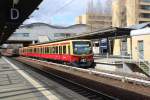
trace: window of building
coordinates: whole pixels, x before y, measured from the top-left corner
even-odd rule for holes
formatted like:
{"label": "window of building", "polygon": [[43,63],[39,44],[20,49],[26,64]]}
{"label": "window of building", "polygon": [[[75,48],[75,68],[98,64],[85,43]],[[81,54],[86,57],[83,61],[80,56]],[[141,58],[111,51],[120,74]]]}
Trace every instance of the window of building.
{"label": "window of building", "polygon": [[141,17],[144,18],[150,18],[150,14],[141,14]]}
{"label": "window of building", "polygon": [[150,2],[150,0],[141,0],[145,2]]}
{"label": "window of building", "polygon": [[25,37],[29,37],[29,33],[23,33],[24,38]]}

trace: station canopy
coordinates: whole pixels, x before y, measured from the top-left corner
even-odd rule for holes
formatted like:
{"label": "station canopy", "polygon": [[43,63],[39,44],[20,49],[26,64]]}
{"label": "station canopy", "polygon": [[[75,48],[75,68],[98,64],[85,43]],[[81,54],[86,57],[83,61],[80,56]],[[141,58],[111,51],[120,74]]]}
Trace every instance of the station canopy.
{"label": "station canopy", "polygon": [[15,30],[22,24],[25,19],[28,19],[29,15],[33,12],[42,1],[43,0],[0,0],[0,45],[2,45]]}
{"label": "station canopy", "polygon": [[40,45],[41,44],[50,43],[62,41],[68,40],[81,39],[87,39],[92,40],[104,38],[116,38],[120,37],[118,38],[123,37],[130,37],[130,34],[131,30],[134,30],[129,28],[125,28],[111,27],[106,27],[108,28],[101,29],[96,31],[85,33],[71,37],[67,38],[60,39],[53,41],[40,43],[36,43]]}

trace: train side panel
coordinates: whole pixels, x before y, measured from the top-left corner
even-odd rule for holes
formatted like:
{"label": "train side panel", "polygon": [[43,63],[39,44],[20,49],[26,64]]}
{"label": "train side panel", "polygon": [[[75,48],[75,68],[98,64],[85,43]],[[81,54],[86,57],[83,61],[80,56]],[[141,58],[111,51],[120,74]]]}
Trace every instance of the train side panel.
{"label": "train side panel", "polygon": [[75,66],[79,65],[83,65],[90,66],[94,61],[92,52],[91,54],[83,55],[75,55],[73,52],[74,48],[72,42],[73,41],[64,41],[62,42],[50,43],[42,45],[38,45],[26,47],[19,49],[19,51],[20,55],[28,57],[34,57],[44,59],[56,60],[58,61],[67,62],[75,65]]}

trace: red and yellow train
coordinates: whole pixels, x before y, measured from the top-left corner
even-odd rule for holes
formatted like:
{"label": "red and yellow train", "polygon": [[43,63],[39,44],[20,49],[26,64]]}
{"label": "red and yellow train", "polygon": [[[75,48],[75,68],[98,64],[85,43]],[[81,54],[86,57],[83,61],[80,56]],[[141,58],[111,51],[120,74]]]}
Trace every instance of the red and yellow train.
{"label": "red and yellow train", "polygon": [[85,68],[89,68],[94,66],[94,62],[92,48],[92,42],[89,40],[65,40],[67,41],[52,42],[48,43],[38,44],[31,46],[20,48],[19,49],[19,55],[29,57],[39,58],[56,61],[67,63],[75,66]]}

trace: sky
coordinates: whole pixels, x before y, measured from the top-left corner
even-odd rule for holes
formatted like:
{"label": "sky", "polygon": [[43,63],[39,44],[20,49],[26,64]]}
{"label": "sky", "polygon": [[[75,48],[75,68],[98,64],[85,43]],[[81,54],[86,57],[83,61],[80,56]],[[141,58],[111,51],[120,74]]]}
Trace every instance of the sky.
{"label": "sky", "polygon": [[[24,22],[24,24],[28,24],[38,22],[40,22],[54,25],[67,26],[75,24],[75,17],[81,15],[85,13],[86,11],[87,3],[91,0],[43,0],[43,2],[39,5],[39,9],[34,11],[29,17],[29,19]],[[107,0],[100,0],[102,3],[106,1]]]}

